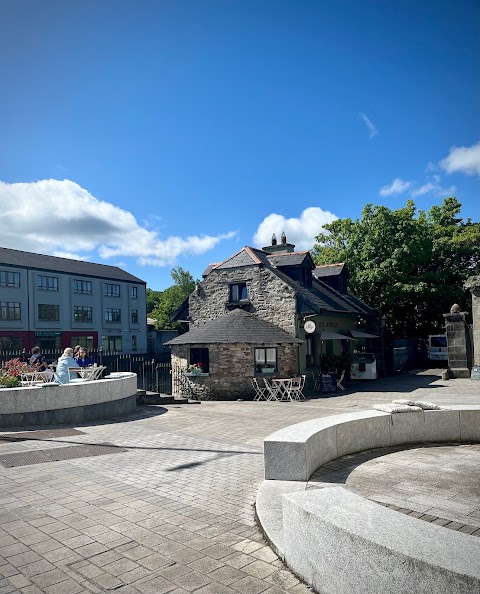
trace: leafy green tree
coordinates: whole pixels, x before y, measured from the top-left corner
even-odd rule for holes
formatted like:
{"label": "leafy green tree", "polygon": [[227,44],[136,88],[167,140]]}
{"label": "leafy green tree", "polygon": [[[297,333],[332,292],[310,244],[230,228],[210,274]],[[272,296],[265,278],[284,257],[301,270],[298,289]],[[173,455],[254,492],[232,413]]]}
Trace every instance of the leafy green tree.
{"label": "leafy green tree", "polygon": [[425,337],[430,333],[441,331],[443,326],[443,314],[449,311],[452,304],[458,301],[464,308],[469,306],[463,287],[464,280],[480,271],[480,224],[459,217],[461,205],[455,197],[445,198],[441,206],[433,206],[428,212],[418,211],[410,199],[404,208],[393,210],[383,206],[365,205],[361,219],[340,219],[324,226],[325,231],[318,235],[312,253],[317,265],[339,262],[346,262],[350,275],[350,287],[353,293],[386,315],[388,324],[397,337],[417,336]]}
{"label": "leafy green tree", "polygon": [[179,266],[172,269],[171,276],[174,284],[159,294],[158,301],[151,313],[151,317],[155,320],[155,327],[158,329],[182,329],[181,322],[171,322],[170,318],[173,313],[193,291],[196,283],[191,274]]}
{"label": "leafy green tree", "polygon": [[155,291],[147,287],[146,292],[146,309],[147,315],[151,313],[159,303],[161,296],[161,291]]}

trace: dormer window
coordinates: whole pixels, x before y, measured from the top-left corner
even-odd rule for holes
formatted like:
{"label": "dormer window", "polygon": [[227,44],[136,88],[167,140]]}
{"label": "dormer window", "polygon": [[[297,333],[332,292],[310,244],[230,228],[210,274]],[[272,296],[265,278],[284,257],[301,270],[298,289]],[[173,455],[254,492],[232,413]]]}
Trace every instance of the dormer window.
{"label": "dormer window", "polygon": [[247,286],[245,282],[244,283],[230,284],[230,290],[229,303],[237,303],[243,301],[247,301],[248,297]]}

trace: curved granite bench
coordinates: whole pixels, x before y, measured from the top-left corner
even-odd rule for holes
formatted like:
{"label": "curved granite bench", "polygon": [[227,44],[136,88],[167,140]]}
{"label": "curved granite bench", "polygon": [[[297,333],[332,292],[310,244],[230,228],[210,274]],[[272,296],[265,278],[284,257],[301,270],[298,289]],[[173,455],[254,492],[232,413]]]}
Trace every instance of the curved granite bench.
{"label": "curved granite bench", "polygon": [[423,592],[449,594],[478,594],[480,590],[480,539],[401,514],[339,487],[305,490],[310,476],[325,463],[345,455],[374,448],[432,442],[480,442],[480,406],[464,405],[441,410],[390,414],[377,411],[365,411],[317,419],[294,425],[276,432],[264,440],[265,478],[257,494],[256,507],[257,517],[273,549],[299,577],[319,591],[331,594],[387,594],[416,594]]}
{"label": "curved granite bench", "polygon": [[26,387],[7,389],[0,389],[0,428],[77,423],[111,417],[129,413],[136,409],[137,375],[131,373],[120,377],[60,385],[48,383],[40,386]]}

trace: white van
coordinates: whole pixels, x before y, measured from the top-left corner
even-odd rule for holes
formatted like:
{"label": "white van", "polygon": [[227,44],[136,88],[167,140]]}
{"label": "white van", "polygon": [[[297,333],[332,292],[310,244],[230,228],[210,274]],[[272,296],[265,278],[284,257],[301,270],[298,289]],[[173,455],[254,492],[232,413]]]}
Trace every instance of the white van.
{"label": "white van", "polygon": [[430,361],[448,361],[447,334],[438,334],[436,335],[430,335],[428,343],[428,357]]}

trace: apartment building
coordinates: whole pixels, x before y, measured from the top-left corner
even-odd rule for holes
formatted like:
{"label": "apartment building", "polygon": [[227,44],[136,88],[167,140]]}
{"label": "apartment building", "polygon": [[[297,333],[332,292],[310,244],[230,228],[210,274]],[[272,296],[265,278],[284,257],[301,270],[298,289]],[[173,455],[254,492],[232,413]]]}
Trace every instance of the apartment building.
{"label": "apartment building", "polygon": [[146,282],[116,267],[4,248],[0,248],[0,352],[25,349],[29,352],[33,346],[38,345],[44,350],[59,350],[80,344],[91,350],[102,348],[104,352],[144,353],[147,349],[146,302]]}

